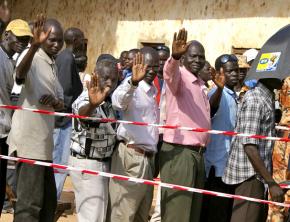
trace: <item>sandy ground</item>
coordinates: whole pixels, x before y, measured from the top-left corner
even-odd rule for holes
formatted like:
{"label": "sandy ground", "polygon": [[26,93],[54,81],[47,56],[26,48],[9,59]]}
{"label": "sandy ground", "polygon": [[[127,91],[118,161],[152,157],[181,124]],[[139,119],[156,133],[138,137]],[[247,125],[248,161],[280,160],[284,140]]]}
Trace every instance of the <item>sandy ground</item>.
{"label": "sandy ground", "polygon": [[[73,205],[73,209],[74,210],[65,212],[65,214],[59,218],[58,222],[77,222],[77,220],[75,212],[74,201],[74,197],[73,190],[70,177],[67,177],[65,184],[63,194],[62,192],[61,200],[71,202]],[[0,221],[3,222],[12,222],[13,220],[13,215],[11,214],[2,214]]]}
{"label": "sandy ground", "polygon": [[[68,201],[72,203],[73,209],[74,210],[68,211],[67,211],[59,218],[58,222],[77,222],[77,218],[75,212],[74,197],[72,185],[70,177],[67,177],[64,188],[61,198],[62,201]],[[2,214],[0,221],[3,222],[12,222],[13,220],[13,215],[11,214]],[[153,203],[151,211],[152,212],[154,208],[155,203],[154,205],[156,194],[156,190],[158,189],[155,189]],[[158,187],[154,187],[156,188]]]}

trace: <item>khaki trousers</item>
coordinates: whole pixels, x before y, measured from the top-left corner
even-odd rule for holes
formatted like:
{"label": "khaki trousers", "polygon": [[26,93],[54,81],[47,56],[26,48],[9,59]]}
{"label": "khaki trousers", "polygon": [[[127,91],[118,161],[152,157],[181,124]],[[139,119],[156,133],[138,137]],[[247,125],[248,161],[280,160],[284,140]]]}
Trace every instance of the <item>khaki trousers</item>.
{"label": "khaki trousers", "polygon": [[[231,222],[262,222],[266,221],[267,211],[267,205],[262,204],[248,201],[244,200],[239,200],[235,199],[234,201]],[[251,178],[239,184],[235,190],[235,194],[238,195],[256,198],[260,199],[264,199],[265,197],[265,191],[264,184],[260,181],[254,177],[251,177]]]}
{"label": "khaki trousers", "polygon": [[[107,221],[116,222],[148,222],[148,218],[153,196],[153,186],[152,186],[125,181],[111,179],[109,185],[109,203],[108,216],[112,216]],[[111,172],[117,174],[133,177],[153,180],[154,164],[154,157],[148,157],[135,151],[135,150],[127,147],[124,143],[120,143],[114,152],[112,158]]]}

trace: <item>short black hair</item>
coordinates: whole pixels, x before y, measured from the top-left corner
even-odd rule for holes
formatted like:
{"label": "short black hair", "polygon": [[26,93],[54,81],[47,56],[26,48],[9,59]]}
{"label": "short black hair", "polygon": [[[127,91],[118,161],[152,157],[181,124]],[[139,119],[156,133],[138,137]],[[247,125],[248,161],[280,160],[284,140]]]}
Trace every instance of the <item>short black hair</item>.
{"label": "short black hair", "polygon": [[96,65],[94,71],[104,80],[106,80],[110,78],[113,79],[118,79],[118,69],[116,63],[115,63],[111,60],[104,59],[96,62]]}
{"label": "short black hair", "polygon": [[97,64],[99,61],[106,60],[110,61],[116,64],[118,63],[118,61],[113,55],[109,54],[102,54],[97,58],[97,62],[96,60]]}
{"label": "short black hair", "polygon": [[130,50],[129,49],[129,53],[133,53],[136,54],[141,51],[140,50],[140,49],[135,48]]}
{"label": "short black hair", "polygon": [[84,35],[84,34],[79,28],[71,27],[67,29],[64,33],[64,40],[67,45],[69,45],[73,44],[73,42],[74,38],[79,37]]}

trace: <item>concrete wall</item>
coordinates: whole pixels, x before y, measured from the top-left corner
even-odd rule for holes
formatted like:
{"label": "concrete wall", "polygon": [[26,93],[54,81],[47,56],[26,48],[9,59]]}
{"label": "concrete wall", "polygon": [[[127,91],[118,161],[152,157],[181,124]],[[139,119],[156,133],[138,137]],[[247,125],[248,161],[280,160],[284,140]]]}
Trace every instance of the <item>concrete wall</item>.
{"label": "concrete wall", "polygon": [[288,0],[212,0],[205,0],[201,1],[197,0],[9,0],[13,8],[13,18],[23,18],[29,20],[35,19],[37,13],[44,12],[49,17],[53,17],[58,18],[65,28],[72,26],[80,27],[85,33],[89,41],[88,46],[89,65],[88,71],[92,70],[96,57],[101,53],[111,53],[117,57],[122,50],[126,50],[140,46],[140,41],[164,42],[168,45],[171,45],[173,33],[183,26],[188,30],[188,40],[197,39],[205,45],[207,59],[212,63],[218,55],[225,53],[230,53],[232,46],[249,48],[252,47],[259,48],[274,33],[290,21],[290,1]]}

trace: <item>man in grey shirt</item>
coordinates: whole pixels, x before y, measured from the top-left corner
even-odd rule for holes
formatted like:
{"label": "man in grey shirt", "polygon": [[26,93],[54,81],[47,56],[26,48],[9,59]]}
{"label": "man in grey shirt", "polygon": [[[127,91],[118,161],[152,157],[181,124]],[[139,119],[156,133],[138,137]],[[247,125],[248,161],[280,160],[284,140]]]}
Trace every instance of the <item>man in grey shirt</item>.
{"label": "man in grey shirt", "polygon": [[[23,83],[22,91],[18,102],[20,106],[51,111],[60,111],[64,108],[63,99],[63,91],[57,77],[57,69],[55,64],[54,57],[63,46],[63,31],[59,22],[54,19],[50,19],[46,20],[43,16],[39,16],[34,26],[34,38],[28,51],[19,65],[16,69],[16,84]],[[24,221],[35,222],[44,221],[53,222],[57,202],[56,195],[56,190],[53,169],[47,167],[31,165],[24,163],[17,164],[17,201],[14,216],[14,222],[20,222]],[[11,130],[7,140],[9,146],[9,152],[17,151],[17,156],[21,157],[49,162],[52,162],[54,120],[54,116],[43,115],[31,112],[24,112],[20,110],[16,110],[13,116]]]}
{"label": "man in grey shirt", "polygon": [[[5,31],[2,41],[0,45],[0,104],[10,105],[11,101],[10,100],[11,91],[14,83],[13,77],[14,67],[12,57],[15,53],[19,53],[23,51],[27,45],[32,35],[28,25],[25,21],[18,19],[10,22]],[[0,109],[0,154],[4,155],[8,155],[8,145],[6,144],[6,140],[11,127],[11,118],[12,114],[11,110],[4,109]],[[2,211],[5,195],[6,182],[7,160],[0,160],[0,216]]]}

